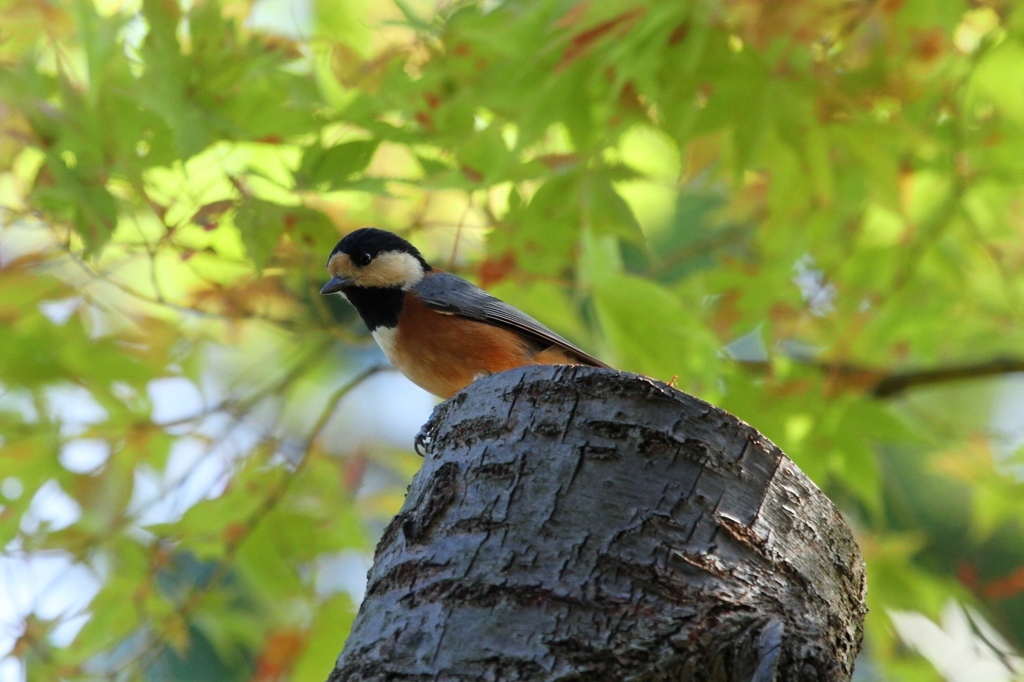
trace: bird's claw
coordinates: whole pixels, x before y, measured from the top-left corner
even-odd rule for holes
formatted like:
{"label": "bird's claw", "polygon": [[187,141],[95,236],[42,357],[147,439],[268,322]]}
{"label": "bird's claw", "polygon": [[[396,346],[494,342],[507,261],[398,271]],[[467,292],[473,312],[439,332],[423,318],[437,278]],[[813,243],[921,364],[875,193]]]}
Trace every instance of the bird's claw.
{"label": "bird's claw", "polygon": [[425,457],[427,449],[431,443],[432,439],[425,426],[416,434],[414,441],[414,449],[416,453],[422,457]]}
{"label": "bird's claw", "polygon": [[414,442],[414,451],[421,456],[425,457],[428,449],[433,446],[433,436],[443,416],[452,404],[451,401],[445,401],[435,406],[428,420],[421,427],[415,437]]}

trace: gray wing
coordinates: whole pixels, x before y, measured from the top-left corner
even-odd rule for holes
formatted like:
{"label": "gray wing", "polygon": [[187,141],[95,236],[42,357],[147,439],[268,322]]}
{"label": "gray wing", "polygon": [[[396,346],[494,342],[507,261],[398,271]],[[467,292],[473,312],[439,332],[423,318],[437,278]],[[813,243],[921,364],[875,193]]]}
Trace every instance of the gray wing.
{"label": "gray wing", "polygon": [[582,363],[602,368],[610,367],[577,347],[529,316],[465,280],[447,272],[439,272],[424,277],[412,290],[428,308],[444,313],[457,315],[521,333],[543,345],[556,346],[577,357]]}

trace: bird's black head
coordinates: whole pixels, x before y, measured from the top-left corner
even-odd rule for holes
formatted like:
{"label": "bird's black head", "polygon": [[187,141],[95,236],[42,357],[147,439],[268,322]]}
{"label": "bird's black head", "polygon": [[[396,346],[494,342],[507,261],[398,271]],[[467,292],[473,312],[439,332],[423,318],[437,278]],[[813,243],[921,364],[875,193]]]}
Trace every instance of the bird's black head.
{"label": "bird's black head", "polygon": [[339,241],[329,256],[327,268],[332,278],[320,292],[324,294],[338,293],[352,287],[408,289],[418,283],[431,268],[412,244],[395,234],[375,228],[362,228],[352,232]]}

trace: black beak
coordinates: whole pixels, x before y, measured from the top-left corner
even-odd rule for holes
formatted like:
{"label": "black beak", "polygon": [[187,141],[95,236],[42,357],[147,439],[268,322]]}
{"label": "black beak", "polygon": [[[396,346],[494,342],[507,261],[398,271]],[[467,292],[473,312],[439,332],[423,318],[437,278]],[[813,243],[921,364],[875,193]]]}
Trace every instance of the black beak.
{"label": "black beak", "polygon": [[320,291],[323,296],[340,292],[351,285],[354,278],[350,277],[340,278],[342,277],[334,277],[326,283]]}

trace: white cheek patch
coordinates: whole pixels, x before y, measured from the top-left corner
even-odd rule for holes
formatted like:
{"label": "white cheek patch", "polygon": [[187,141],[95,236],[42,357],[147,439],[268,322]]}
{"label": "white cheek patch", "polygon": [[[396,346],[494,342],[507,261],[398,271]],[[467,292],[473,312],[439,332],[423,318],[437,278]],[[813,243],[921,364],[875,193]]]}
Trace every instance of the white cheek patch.
{"label": "white cheek patch", "polygon": [[392,251],[379,254],[369,265],[356,272],[356,285],[366,287],[399,287],[406,291],[422,280],[424,275],[422,266],[418,260],[410,254]]}
{"label": "white cheek patch", "polygon": [[327,267],[328,273],[333,277],[350,277],[353,273],[353,268],[350,257],[346,254],[342,253],[337,253],[330,257]]}

